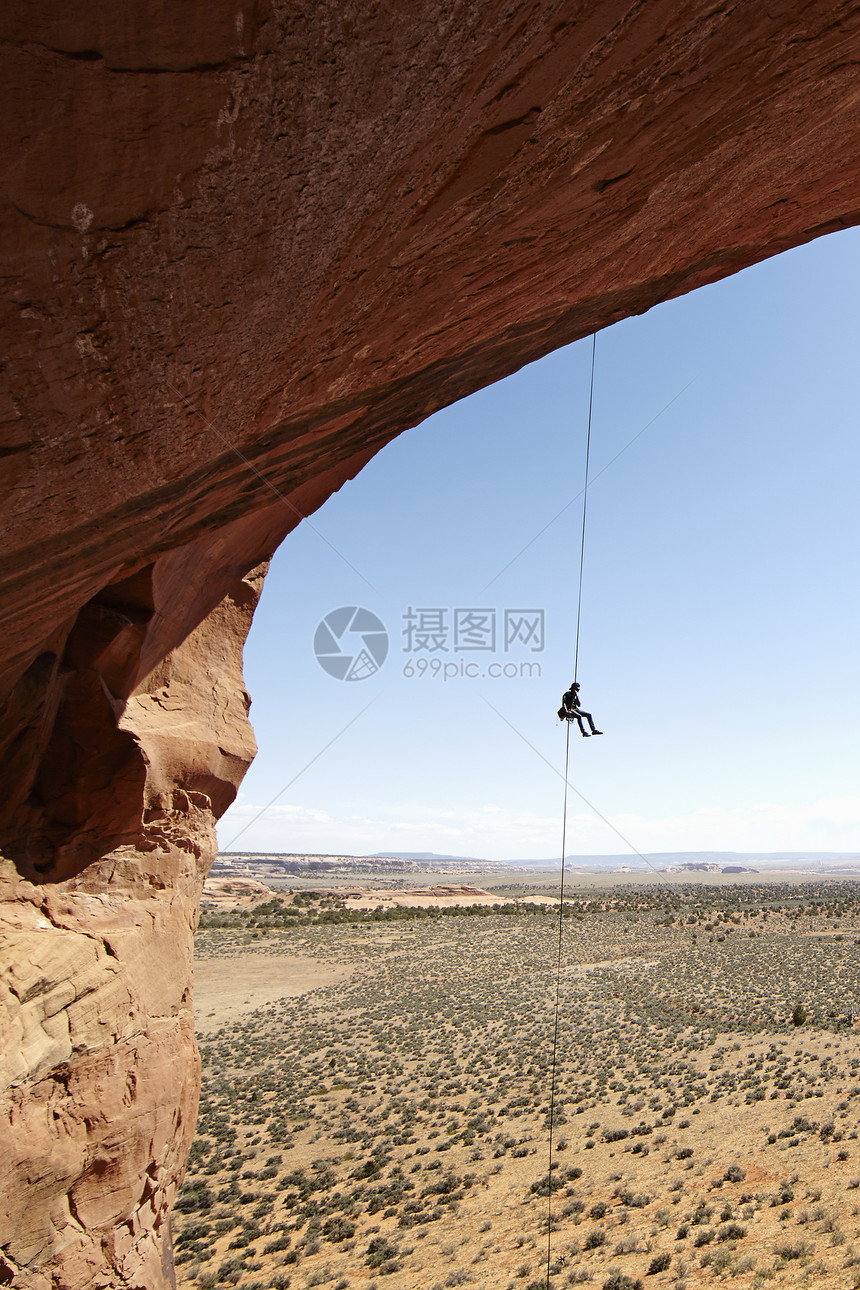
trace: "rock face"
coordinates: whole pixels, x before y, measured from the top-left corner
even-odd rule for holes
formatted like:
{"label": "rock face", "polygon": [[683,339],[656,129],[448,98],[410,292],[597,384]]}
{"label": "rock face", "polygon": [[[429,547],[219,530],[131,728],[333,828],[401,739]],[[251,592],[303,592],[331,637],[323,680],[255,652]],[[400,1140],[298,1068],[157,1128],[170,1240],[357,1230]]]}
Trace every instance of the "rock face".
{"label": "rock face", "polygon": [[[191,991],[191,933],[196,923],[202,883],[215,849],[214,818],[230,799],[255,750],[241,677],[241,648],[262,583],[263,568],[239,581],[230,596],[122,703],[107,750],[97,742],[98,728],[57,767],[64,787],[77,763],[106,796],[88,798],[86,846],[93,856],[99,824],[94,802],[124,803],[125,840],[92,860],[72,879],[29,882],[11,862],[0,859],[0,927],[4,948],[0,972],[0,1214],[0,1281],[30,1288],[110,1286],[159,1287],[172,1284],[168,1216],[193,1133],[199,1081]],[[111,748],[122,751],[115,768],[121,780],[111,796]],[[107,821],[106,836],[116,838],[114,814]]]}
{"label": "rock face", "polygon": [[22,0],[3,14],[3,383],[0,412],[3,566],[0,572],[0,832],[8,939],[1,1052],[11,1133],[0,1133],[0,1279],[27,1286],[170,1285],[165,1220],[193,1123],[196,1069],[190,1011],[190,934],[217,816],[227,807],[253,751],[239,658],[266,560],[287,532],[404,427],[564,342],[860,217],[857,68],[860,10],[850,2],[730,5],[711,0],[491,4],[486,0],[360,6],[337,0],[307,6],[254,0],[181,7],[163,0]]}

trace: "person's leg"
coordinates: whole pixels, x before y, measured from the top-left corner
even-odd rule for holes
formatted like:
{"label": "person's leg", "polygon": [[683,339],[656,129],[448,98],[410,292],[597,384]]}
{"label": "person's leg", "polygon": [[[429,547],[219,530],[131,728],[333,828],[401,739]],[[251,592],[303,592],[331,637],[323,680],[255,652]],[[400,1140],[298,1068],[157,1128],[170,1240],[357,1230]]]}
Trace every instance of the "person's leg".
{"label": "person's leg", "polygon": [[[603,733],[596,729],[592,716],[589,712],[582,711],[580,715],[588,721],[590,728],[592,734],[598,734]],[[580,727],[582,730],[582,723],[580,720]]]}

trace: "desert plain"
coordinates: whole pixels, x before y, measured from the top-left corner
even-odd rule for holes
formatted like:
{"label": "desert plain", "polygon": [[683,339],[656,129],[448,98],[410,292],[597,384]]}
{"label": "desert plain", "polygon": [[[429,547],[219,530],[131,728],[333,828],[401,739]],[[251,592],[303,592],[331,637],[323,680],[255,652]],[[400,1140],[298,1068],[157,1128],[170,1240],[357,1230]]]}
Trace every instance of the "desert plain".
{"label": "desert plain", "polygon": [[860,944],[860,883],[849,880],[778,880],[746,874],[742,880],[571,886],[560,923],[551,885],[425,888],[412,891],[254,890],[205,904],[196,945],[196,999],[203,1082],[197,1135],[173,1218],[178,1284],[186,1290],[236,1286],[249,1290],[437,1290],[458,1285],[528,1290],[579,1285],[625,1290],[635,1287],[859,1287],[860,1283],[860,1069],[857,955]]}

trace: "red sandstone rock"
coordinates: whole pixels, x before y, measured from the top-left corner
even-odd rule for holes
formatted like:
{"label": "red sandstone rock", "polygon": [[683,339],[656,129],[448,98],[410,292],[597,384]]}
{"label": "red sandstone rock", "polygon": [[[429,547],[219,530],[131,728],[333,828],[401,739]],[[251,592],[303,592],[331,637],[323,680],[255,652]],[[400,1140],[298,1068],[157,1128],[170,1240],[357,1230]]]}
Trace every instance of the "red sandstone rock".
{"label": "red sandstone rock", "polygon": [[[0,860],[0,923],[5,951],[0,967],[0,1169],[1,1267],[16,1287],[49,1287],[161,1287],[171,1284],[168,1215],[193,1133],[199,1079],[191,996],[192,940],[203,882],[214,851],[214,804],[223,811],[255,750],[241,678],[241,647],[262,582],[262,569],[238,583],[232,594],[153,671],[124,705],[116,727],[128,738],[129,760],[136,768],[136,835],[63,881],[29,883],[8,860]],[[98,820],[88,818],[88,829],[98,833]]]}
{"label": "red sandstone rock", "polygon": [[[3,566],[0,572],[0,846],[15,867],[6,910],[18,946],[7,967],[3,1043],[15,1131],[0,1180],[0,1243],[20,1284],[163,1286],[164,1212],[178,1181],[194,1103],[194,1057],[187,998],[190,934],[216,817],[228,804],[252,751],[238,662],[258,583],[251,575],[295,524],[402,428],[566,341],[860,217],[860,159],[856,81],[860,12],[850,1],[737,6],[663,0],[491,5],[486,0],[366,7],[326,0],[307,8],[249,0],[184,7],[157,0],[108,5],[104,0],[21,0],[3,16],[3,370],[0,417]],[[93,1012],[63,1001],[61,973],[93,981]],[[183,990],[168,1006],[159,999],[165,958]],[[18,991],[45,1002],[38,1024]],[[123,945],[116,958],[98,927]],[[111,1125],[91,1111],[111,1107]],[[64,937],[52,910],[61,901]]]}

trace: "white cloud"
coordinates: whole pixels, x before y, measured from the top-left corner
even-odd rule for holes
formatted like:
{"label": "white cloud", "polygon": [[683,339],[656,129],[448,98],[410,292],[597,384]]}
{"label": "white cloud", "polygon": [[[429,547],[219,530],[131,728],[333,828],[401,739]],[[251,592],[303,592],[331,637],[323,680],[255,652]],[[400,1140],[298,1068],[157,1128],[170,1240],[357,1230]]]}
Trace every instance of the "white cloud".
{"label": "white cloud", "polygon": [[[435,810],[424,804],[406,808],[401,804],[391,816],[348,813],[341,816],[295,804],[275,804],[241,836],[241,846],[259,850],[361,853],[389,850],[432,851],[474,855],[490,859],[546,858],[559,856],[561,848],[561,819],[486,803],[473,811]],[[731,808],[710,804],[682,814],[649,817],[641,814],[619,814],[610,821],[631,846],[630,854],[654,852],[711,850],[752,852],[845,851],[860,852],[860,795],[821,798],[798,804],[763,802],[747,807]],[[589,811],[568,812],[566,854],[623,854],[627,848],[619,835]],[[219,825],[220,845],[228,847],[231,837],[251,820],[261,806],[244,802],[233,806]]]}

